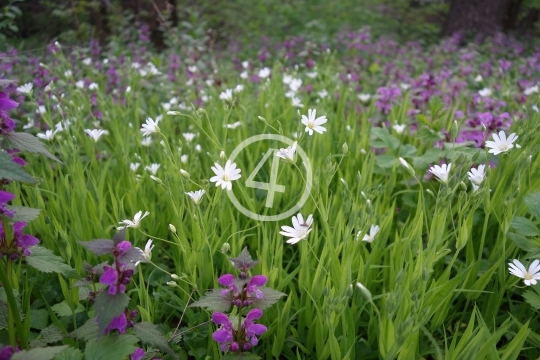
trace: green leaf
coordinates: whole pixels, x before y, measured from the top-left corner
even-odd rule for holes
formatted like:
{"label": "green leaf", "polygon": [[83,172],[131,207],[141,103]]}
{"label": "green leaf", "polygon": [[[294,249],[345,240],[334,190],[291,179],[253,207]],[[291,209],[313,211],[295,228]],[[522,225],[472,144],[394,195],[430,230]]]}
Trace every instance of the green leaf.
{"label": "green leaf", "polygon": [[36,219],[39,215],[41,211],[41,209],[32,208],[24,206],[12,205],[7,205],[7,209],[14,211],[15,213],[11,221],[15,222],[20,221],[22,221],[28,223]]}
{"label": "green leaf", "polygon": [[17,164],[12,160],[11,156],[4,151],[0,151],[0,179],[14,180],[33,184],[37,184],[37,180],[35,179],[25,171],[23,167]]}
{"label": "green leaf", "polygon": [[80,302],[77,308],[73,313],[72,309],[69,306],[66,301],[63,301],[59,303],[52,306],[51,309],[55,312],[57,316],[61,317],[68,316],[72,316],[74,312],[76,314],[85,310],[83,305]]}
{"label": "green leaf", "polygon": [[7,303],[1,300],[0,301],[0,330],[2,330],[8,327],[8,310]]}
{"label": "green leaf", "polygon": [[534,192],[524,197],[524,201],[528,208],[530,213],[538,220],[540,221],[540,192]]}
{"label": "green leaf", "polygon": [[414,158],[413,161],[413,167],[422,169],[427,168],[430,164],[437,163],[438,163],[440,159],[444,156],[444,152],[440,149],[439,149],[431,148],[433,149],[428,149],[422,156]]}
{"label": "green leaf", "polygon": [[30,249],[31,251],[31,255],[25,258],[28,264],[33,267],[40,271],[47,273],[56,272],[54,273],[59,273],[69,278],[79,278],[78,274],[71,266],[67,265],[61,257],[55,255],[51,250],[39,246],[35,246]]}
{"label": "green leaf", "polygon": [[100,256],[111,253],[111,255],[115,245],[113,240],[103,239],[95,239],[97,240],[88,241],[82,242],[84,241],[79,241],[78,243],[86,248],[96,255]]}
{"label": "green leaf", "polygon": [[121,359],[125,359],[137,349],[136,343],[138,342],[137,337],[127,334],[110,334],[100,338],[99,340],[94,339],[87,342],[85,352],[85,360],[102,360]]}
{"label": "green leaf", "polygon": [[249,253],[246,246],[244,248],[241,253],[237,258],[229,258],[235,268],[241,271],[246,271],[250,269],[256,265],[259,261],[254,261]]}
{"label": "green leaf", "polygon": [[99,335],[103,335],[108,325],[110,324],[114,317],[118,317],[125,309],[129,303],[129,298],[126,294],[120,293],[116,293],[115,295],[111,295],[106,291],[101,291],[96,297],[94,305],[95,313],[97,318],[98,324],[98,331]]}
{"label": "green leaf", "polygon": [[535,244],[535,242],[528,238],[520,234],[515,233],[511,232],[507,232],[507,237],[513,241],[517,247],[518,247],[526,251],[534,251],[539,249],[538,245]]}
{"label": "green leaf", "polygon": [[97,338],[98,330],[98,326],[97,322],[95,318],[92,318],[87,320],[85,324],[67,335],[67,336],[75,338],[79,340],[88,341]]}
{"label": "green leaf", "polygon": [[55,161],[60,163],[62,162],[49,152],[41,141],[36,137],[31,134],[27,133],[22,133],[15,132],[4,135],[4,138],[7,143],[7,149],[16,149],[33,153],[37,153],[42,154]]}
{"label": "green leaf", "polygon": [[41,330],[45,329],[47,326],[49,322],[49,315],[46,309],[31,309],[29,314],[30,318],[30,327],[34,329]]}
{"label": "green leaf", "polygon": [[398,159],[398,158],[393,155],[379,155],[375,157],[375,161],[376,165],[384,169],[387,168],[391,168],[397,163]]}
{"label": "green leaf", "polygon": [[14,354],[11,358],[11,360],[50,360],[54,358],[56,354],[60,353],[68,347],[66,344],[62,346],[48,347],[40,348],[36,348],[28,351],[24,350]]}
{"label": "green leaf", "polygon": [[540,295],[531,290],[527,290],[522,295],[526,302],[530,304],[534,309],[539,310],[540,310]]}
{"label": "green leaf", "polygon": [[371,134],[382,141],[385,145],[393,151],[396,151],[397,149],[400,145],[400,141],[389,133],[388,129],[384,128],[381,128],[375,127],[371,129]]}
{"label": "green leaf", "polygon": [[48,344],[57,342],[63,339],[63,334],[61,329],[54,325],[50,325],[41,331],[40,338],[35,340],[31,341],[30,346],[33,348],[46,346]]}
{"label": "green leaf", "polygon": [[71,347],[69,347],[62,351],[61,353],[57,354],[54,360],[79,360],[83,359],[83,354],[79,349]]}
{"label": "green leaf", "polygon": [[258,355],[250,353],[243,352],[241,353],[231,353],[226,355],[222,357],[222,360],[258,360],[262,359]]}
{"label": "green leaf", "polygon": [[209,291],[202,297],[198,300],[189,305],[189,307],[203,307],[211,311],[224,312],[228,310],[231,306],[231,301],[226,298],[221,294],[221,290],[217,289]]}
{"label": "green leaf", "polygon": [[540,232],[534,223],[530,220],[526,218],[522,217],[514,217],[512,220],[511,225],[517,232],[523,235],[528,236],[535,236],[540,235]]}
{"label": "green leaf", "polygon": [[278,301],[281,297],[285,296],[287,295],[283,293],[271,288],[264,287],[259,289],[263,292],[263,298],[253,300],[253,306],[259,308],[263,310],[270,307],[272,305]]}
{"label": "green leaf", "polygon": [[156,325],[148,322],[142,322],[140,323],[136,323],[133,327],[133,331],[134,335],[138,337],[142,342],[142,343],[159,349],[167,353],[176,358],[177,357],[173,350],[170,347],[167,341],[162,334],[158,329]]}

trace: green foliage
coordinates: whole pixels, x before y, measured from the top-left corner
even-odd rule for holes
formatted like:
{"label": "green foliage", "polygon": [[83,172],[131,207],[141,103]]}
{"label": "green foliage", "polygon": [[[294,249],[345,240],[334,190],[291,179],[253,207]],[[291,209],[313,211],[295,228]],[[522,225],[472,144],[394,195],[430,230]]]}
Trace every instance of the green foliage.
{"label": "green foliage", "polygon": [[74,279],[79,278],[78,274],[71,266],[67,265],[61,257],[57,256],[50,250],[46,248],[39,246],[33,246],[31,256],[27,257],[26,261],[29,265],[38,270],[47,273],[56,272],[54,273],[59,273],[69,278],[73,278]]}
{"label": "green foliage", "polygon": [[108,334],[97,339],[93,339],[87,342],[85,352],[84,360],[100,360],[119,359],[123,359],[132,353],[137,348],[136,344],[138,340],[136,336],[125,334]]}

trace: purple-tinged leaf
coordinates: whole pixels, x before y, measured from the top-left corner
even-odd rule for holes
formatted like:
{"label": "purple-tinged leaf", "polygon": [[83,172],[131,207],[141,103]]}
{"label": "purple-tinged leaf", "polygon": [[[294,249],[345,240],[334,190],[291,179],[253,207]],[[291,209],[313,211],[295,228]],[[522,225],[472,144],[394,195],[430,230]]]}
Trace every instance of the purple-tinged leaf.
{"label": "purple-tinged leaf", "polygon": [[134,247],[132,247],[121,256],[118,259],[120,263],[124,264],[128,264],[132,263],[133,264],[139,262],[148,262],[148,261],[144,255],[144,253],[141,249]]}
{"label": "purple-tinged leaf", "polygon": [[258,299],[253,299],[253,306],[260,309],[264,310],[264,309],[268,308],[278,301],[281,297],[285,296],[287,295],[283,293],[271,288],[263,287],[265,288],[260,288],[260,289],[264,295],[262,298]]}
{"label": "purple-tinged leaf", "polygon": [[133,327],[133,334],[139,338],[143,344],[149,345],[167,353],[173,357],[178,358],[174,352],[170,347],[167,341],[162,334],[156,325],[148,322],[142,322],[140,323],[136,323]]}
{"label": "purple-tinged leaf", "polygon": [[38,183],[36,179],[35,179],[25,171],[23,167],[19,165],[14,162],[11,156],[4,151],[0,151],[0,179],[14,180],[34,184]]}
{"label": "purple-tinged leaf", "polygon": [[114,295],[110,295],[108,292],[102,291],[96,297],[94,308],[98,323],[98,335],[104,335],[106,327],[110,324],[114,317],[117,317],[124,312],[129,303],[129,297],[125,294],[119,292]]}
{"label": "purple-tinged leaf", "polygon": [[85,341],[89,341],[89,340],[97,338],[98,328],[98,324],[95,317],[87,320],[85,324],[79,327],[75,330],[68,334],[66,336],[80,340]]}
{"label": "purple-tinged leaf", "polygon": [[46,248],[38,246],[34,246],[30,248],[31,254],[30,256],[25,257],[27,264],[42,272],[50,273],[52,272],[59,273],[69,278],[76,279],[80,277],[78,273],[70,266],[64,262],[62,258],[56,255],[50,250]]}
{"label": "purple-tinged leaf", "polygon": [[99,256],[107,254],[112,254],[114,248],[114,244],[113,240],[101,239],[98,239],[94,240],[85,242],[79,241],[79,245],[80,244],[85,247],[93,253]]}
{"label": "purple-tinged leaf", "polygon": [[57,354],[68,348],[68,345],[63,345],[61,346],[53,346],[36,348],[29,350],[22,350],[14,354],[11,358],[11,360],[50,360],[54,358]]}
{"label": "purple-tinged leaf", "polygon": [[231,258],[229,259],[232,263],[235,268],[241,271],[246,271],[254,267],[259,262],[253,260],[247,249],[247,247],[245,247],[237,258]]}
{"label": "purple-tinged leaf", "polygon": [[220,289],[216,289],[209,291],[202,297],[198,300],[188,306],[191,307],[203,307],[211,311],[226,312],[231,306],[231,300],[227,297],[222,295]]}
{"label": "purple-tinged leaf", "polygon": [[7,208],[15,213],[11,220],[11,221],[15,222],[22,221],[28,223],[34,220],[40,215],[41,209],[32,208],[24,206],[12,205],[7,205]]}
{"label": "purple-tinged leaf", "polygon": [[17,149],[21,151],[26,151],[32,153],[37,153],[42,154],[53,160],[58,162],[62,165],[62,162],[47,150],[43,143],[39,139],[33,135],[28,133],[23,133],[14,132],[3,135],[6,142],[6,149]]}
{"label": "purple-tinged leaf", "polygon": [[122,229],[122,230],[118,232],[114,235],[112,241],[113,239],[114,245],[116,245],[121,242],[126,240],[125,237],[125,235],[126,229]]}

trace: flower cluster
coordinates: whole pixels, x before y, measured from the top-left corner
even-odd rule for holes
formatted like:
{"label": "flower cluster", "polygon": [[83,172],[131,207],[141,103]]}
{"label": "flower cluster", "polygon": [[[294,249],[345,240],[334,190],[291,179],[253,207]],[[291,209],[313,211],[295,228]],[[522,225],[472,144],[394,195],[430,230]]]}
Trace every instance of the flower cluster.
{"label": "flower cluster", "polygon": [[233,323],[226,314],[219,312],[213,313],[212,320],[215,324],[220,325],[220,328],[211,335],[213,339],[220,344],[220,349],[223,351],[231,350],[233,352],[238,352],[242,350],[247,351],[251,350],[252,346],[256,346],[258,343],[258,336],[262,335],[267,329],[267,327],[261,324],[256,324],[255,321],[261,318],[264,312],[261,309],[255,308],[248,312],[245,318],[240,320],[241,325],[235,327]]}
{"label": "flower cluster", "polygon": [[30,248],[38,244],[39,240],[33,236],[28,234],[23,234],[22,230],[28,224],[25,222],[19,221],[12,224],[14,238],[10,241],[6,240],[5,230],[1,221],[0,224],[0,258],[4,256],[4,255],[13,260],[14,260],[21,256],[30,256],[31,252]]}
{"label": "flower cluster", "polygon": [[108,286],[108,292],[110,295],[114,295],[118,292],[125,293],[126,285],[129,283],[130,279],[134,273],[134,269],[128,264],[122,263],[121,258],[123,256],[131,249],[131,243],[128,241],[123,241],[114,246],[113,254],[115,257],[115,267],[108,266],[104,266],[104,270],[105,270],[100,279],[100,283]]}

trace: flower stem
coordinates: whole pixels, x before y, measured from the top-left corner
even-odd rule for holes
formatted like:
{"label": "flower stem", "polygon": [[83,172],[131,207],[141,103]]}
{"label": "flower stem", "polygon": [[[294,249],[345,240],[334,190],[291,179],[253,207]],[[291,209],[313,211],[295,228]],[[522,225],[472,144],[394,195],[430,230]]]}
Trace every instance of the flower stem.
{"label": "flower stem", "polygon": [[[0,281],[5,290],[8,303],[8,333],[10,345],[15,348],[19,345],[22,349],[28,349],[28,346],[26,337],[18,310],[16,300],[13,294],[13,289],[11,285],[12,261],[13,260],[7,259],[6,262],[0,260]],[[19,344],[17,342],[19,339]]]}

